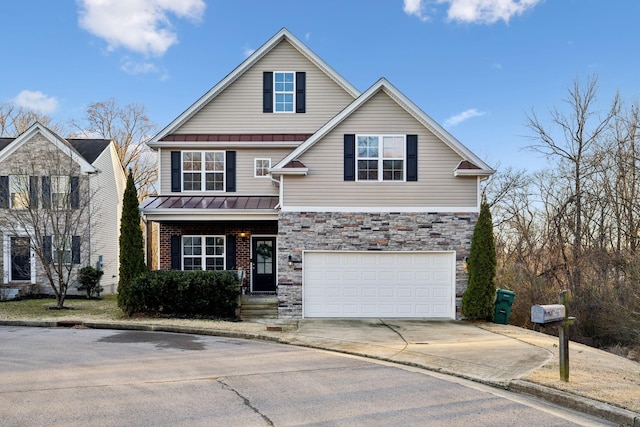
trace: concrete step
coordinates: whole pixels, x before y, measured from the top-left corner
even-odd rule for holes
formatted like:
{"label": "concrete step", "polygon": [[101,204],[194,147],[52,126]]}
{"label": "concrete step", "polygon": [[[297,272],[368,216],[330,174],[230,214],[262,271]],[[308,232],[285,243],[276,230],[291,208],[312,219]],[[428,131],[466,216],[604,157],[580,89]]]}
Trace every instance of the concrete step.
{"label": "concrete step", "polygon": [[247,295],[241,297],[240,318],[245,319],[253,319],[278,318],[278,301],[276,296],[245,296]]}

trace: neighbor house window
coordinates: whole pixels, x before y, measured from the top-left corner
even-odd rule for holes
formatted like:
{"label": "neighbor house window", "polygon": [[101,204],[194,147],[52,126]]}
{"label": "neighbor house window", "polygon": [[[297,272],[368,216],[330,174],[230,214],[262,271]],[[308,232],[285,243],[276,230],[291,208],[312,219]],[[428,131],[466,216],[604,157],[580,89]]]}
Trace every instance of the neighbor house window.
{"label": "neighbor house window", "polygon": [[70,197],[69,199],[71,189],[70,178],[69,176],[52,176],[50,186],[51,184],[51,207],[61,209],[67,208],[69,205]]}
{"label": "neighbor house window", "polygon": [[224,191],[225,167],[225,151],[182,151],[183,191]]}
{"label": "neighbor house window", "polygon": [[254,177],[268,177],[269,175],[269,170],[271,166],[271,159],[260,159],[256,158],[255,160],[254,158]]}
{"label": "neighbor house window", "polygon": [[64,264],[72,264],[72,240],[70,235],[66,238],[52,238],[52,260],[54,264],[61,262]]}
{"label": "neighbor house window", "polygon": [[295,88],[295,72],[273,72],[274,82],[274,96],[275,100],[274,107],[274,112],[294,112]]}
{"label": "neighbor house window", "polygon": [[29,207],[30,196],[29,198],[30,190],[29,177],[25,175],[11,175],[9,179],[10,207],[16,209],[25,209]]}
{"label": "neighbor house window", "polygon": [[405,181],[405,150],[406,144],[404,135],[357,135],[356,155],[357,165],[357,181]]}
{"label": "neighbor house window", "polygon": [[182,260],[183,270],[224,270],[225,240],[224,236],[183,236],[182,241]]}

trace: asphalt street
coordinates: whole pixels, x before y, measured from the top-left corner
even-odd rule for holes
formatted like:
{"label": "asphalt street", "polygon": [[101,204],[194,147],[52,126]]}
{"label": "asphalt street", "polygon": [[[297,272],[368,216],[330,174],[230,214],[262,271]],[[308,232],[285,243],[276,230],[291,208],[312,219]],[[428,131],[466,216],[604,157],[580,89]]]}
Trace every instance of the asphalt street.
{"label": "asphalt street", "polygon": [[0,327],[0,426],[209,426],[214,425],[237,426],[345,425],[498,426],[533,425],[558,426],[585,425],[612,425],[601,420],[530,398],[459,379],[417,369],[319,350],[272,343],[220,337],[151,332],[84,329],[60,329]]}

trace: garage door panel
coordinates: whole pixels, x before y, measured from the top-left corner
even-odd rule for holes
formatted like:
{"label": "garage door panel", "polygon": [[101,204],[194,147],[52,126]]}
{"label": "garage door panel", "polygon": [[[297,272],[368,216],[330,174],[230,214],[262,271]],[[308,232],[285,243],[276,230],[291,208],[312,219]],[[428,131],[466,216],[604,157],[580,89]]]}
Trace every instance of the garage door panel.
{"label": "garage door panel", "polygon": [[434,253],[414,252],[386,253],[352,252],[306,252],[304,257],[303,298],[303,311],[305,317],[436,317],[455,318],[454,303],[454,254],[450,252]]}

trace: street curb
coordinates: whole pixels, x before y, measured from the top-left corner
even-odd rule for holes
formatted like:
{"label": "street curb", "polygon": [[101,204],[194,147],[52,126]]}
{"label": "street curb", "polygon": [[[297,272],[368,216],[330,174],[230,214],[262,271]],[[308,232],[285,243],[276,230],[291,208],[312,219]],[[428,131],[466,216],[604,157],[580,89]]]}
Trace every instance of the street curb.
{"label": "street curb", "polygon": [[512,380],[507,389],[514,392],[523,393],[538,397],[556,404],[606,419],[613,422],[616,422],[623,426],[636,427],[640,427],[640,414],[603,402],[591,399],[559,390],[522,380]]}
{"label": "street curb", "polygon": [[94,329],[127,330],[180,333],[199,335],[258,340],[309,348],[319,349],[414,367],[457,377],[517,393],[527,394],[561,406],[618,423],[625,427],[640,427],[640,414],[609,404],[526,381],[520,380],[512,380],[508,382],[497,382],[442,368],[414,362],[400,361],[385,357],[376,356],[364,353],[330,348],[299,342],[294,342],[282,337],[239,331],[232,331],[182,326],[82,321],[43,321],[21,320],[0,320],[0,326],[15,326],[52,328],[59,327],[84,327]]}

